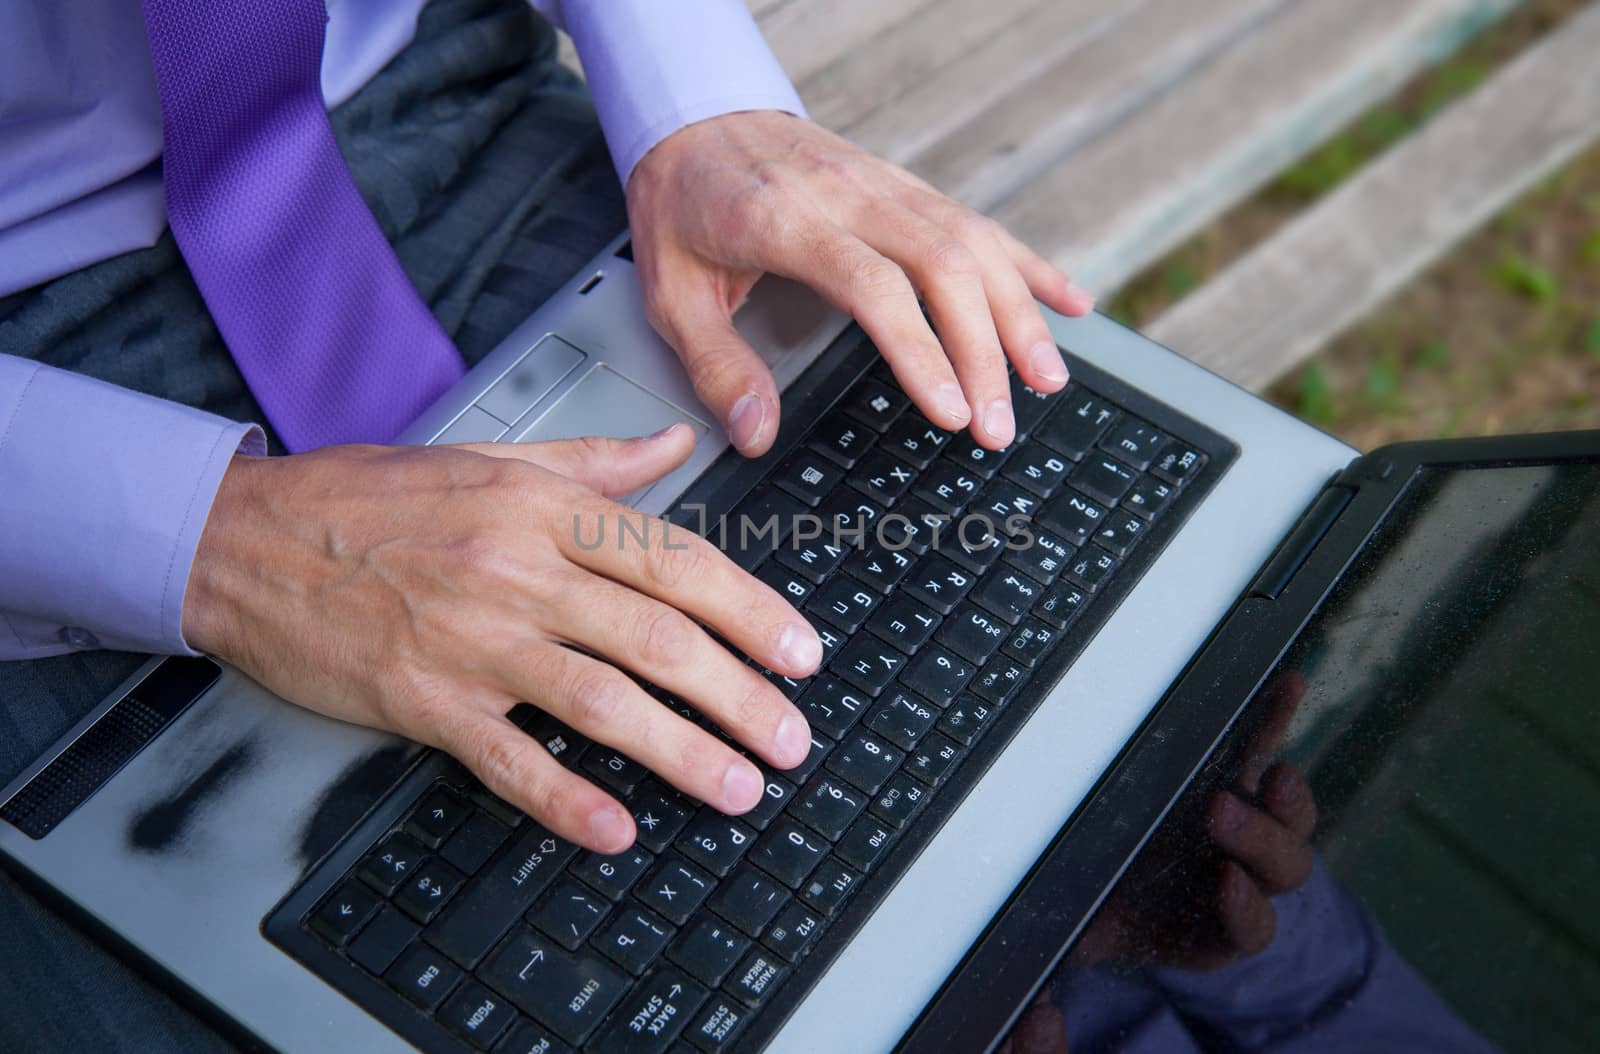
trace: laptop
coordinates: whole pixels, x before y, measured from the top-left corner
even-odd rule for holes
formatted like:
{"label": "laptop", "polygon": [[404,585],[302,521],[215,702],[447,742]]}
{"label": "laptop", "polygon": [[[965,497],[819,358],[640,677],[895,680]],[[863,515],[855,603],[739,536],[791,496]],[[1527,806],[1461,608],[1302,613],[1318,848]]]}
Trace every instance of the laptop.
{"label": "laptop", "polygon": [[[641,435],[681,420],[699,437],[689,462],[629,501],[681,529],[703,532],[812,618],[827,645],[826,670],[803,684],[772,678],[812,722],[813,755],[795,772],[769,771],[768,795],[750,815],[730,819],[676,794],[620,752],[586,741],[529,706],[513,715],[560,760],[617,794],[639,821],[639,844],[614,858],[583,853],[488,793],[452,758],[286,704],[240,674],[206,659],[154,659],[0,793],[0,859],[31,885],[246,1045],[288,1051],[988,1050],[998,1043],[1208,757],[1321,597],[1419,476],[1600,459],[1597,434],[1400,446],[1366,457],[1103,316],[1049,320],[1074,376],[1065,392],[1046,397],[1015,383],[1019,440],[1000,455],[933,428],[916,413],[858,327],[794,284],[766,279],[735,318],[783,391],[782,429],[772,452],[756,462],[738,457],[649,323],[623,235],[400,437],[415,444]],[[974,516],[999,530],[960,530]]]}

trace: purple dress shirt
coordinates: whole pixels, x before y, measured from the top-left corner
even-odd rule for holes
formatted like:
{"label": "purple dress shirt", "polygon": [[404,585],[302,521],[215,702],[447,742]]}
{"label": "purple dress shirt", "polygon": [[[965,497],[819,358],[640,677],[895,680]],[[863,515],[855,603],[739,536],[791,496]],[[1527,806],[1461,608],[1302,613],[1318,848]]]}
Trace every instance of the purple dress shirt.
{"label": "purple dress shirt", "polygon": [[[0,660],[40,657],[99,647],[191,655],[180,628],[183,597],[198,540],[223,473],[235,451],[262,452],[260,430],[18,358],[25,349],[0,347]],[[101,260],[153,244],[165,228],[159,170],[160,113],[138,0],[80,0],[71,5],[26,0],[0,8],[0,295],[24,289]],[[623,182],[650,147],[688,123],[739,110],[777,109],[803,115],[801,103],[740,0],[664,4],[656,0],[530,0],[574,38],[619,175]],[[424,0],[327,0],[330,18],[322,68],[323,94],[331,106],[352,95],[410,41]]]}

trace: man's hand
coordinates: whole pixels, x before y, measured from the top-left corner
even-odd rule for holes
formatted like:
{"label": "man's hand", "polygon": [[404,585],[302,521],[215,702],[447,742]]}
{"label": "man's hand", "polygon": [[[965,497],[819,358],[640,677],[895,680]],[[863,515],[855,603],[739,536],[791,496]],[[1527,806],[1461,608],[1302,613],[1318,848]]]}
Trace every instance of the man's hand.
{"label": "man's hand", "polygon": [[[813,674],[823,654],[816,633],[786,602],[692,533],[650,519],[648,546],[636,541],[641,516],[601,496],[623,496],[681,464],[693,448],[692,432],[680,425],[647,439],[421,448],[335,447],[284,458],[237,457],[227,473],[203,533],[189,582],[183,623],[190,645],[228,660],[283,697],[332,716],[393,731],[451,752],[498,794],[571,840],[605,853],[624,850],[636,834],[629,814],[604,792],[568,771],[505,717],[519,700],[536,704],[588,737],[620,749],[687,793],[732,814],[747,811],[759,801],[765,782],[756,766],[645,693],[622,668],[689,701],[766,761],[786,769],[805,759],[811,737],[804,718],[778,691],[695,624],[699,620],[770,669],[798,678]],[[628,517],[636,533],[618,536],[621,517]]]}
{"label": "man's hand", "polygon": [[[737,450],[752,457],[768,450],[778,431],[779,395],[764,364],[733,328],[732,314],[761,274],[774,273],[805,283],[858,320],[890,363],[901,385],[934,424],[954,431],[970,425],[975,441],[994,450],[1009,444],[1015,435],[1005,363],[1008,357],[1031,388],[1050,393],[1064,387],[1068,374],[1034,298],[1067,315],[1084,315],[1094,299],[996,224],[939,193],[902,169],[867,153],[812,123],[777,111],[732,113],[687,126],[656,145],[636,166],[626,188],[634,252],[652,324],[680,354],[703,404],[720,417]],[[917,297],[925,301],[933,326],[923,316]]]}

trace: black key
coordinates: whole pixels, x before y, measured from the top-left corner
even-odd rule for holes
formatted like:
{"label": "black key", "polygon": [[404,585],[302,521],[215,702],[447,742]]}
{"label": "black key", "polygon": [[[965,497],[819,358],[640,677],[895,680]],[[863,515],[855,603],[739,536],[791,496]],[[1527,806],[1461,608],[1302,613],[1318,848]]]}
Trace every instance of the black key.
{"label": "black key", "polygon": [[884,505],[891,505],[907,492],[915,478],[915,470],[909,465],[885,453],[880,449],[875,449],[862,458],[859,464],[847,476],[848,482],[873,500]]}
{"label": "black key", "polygon": [[846,866],[835,857],[830,856],[817,866],[798,894],[800,899],[826,916],[831,915],[854,889],[861,879],[861,875]]}
{"label": "black key", "polygon": [[976,582],[976,575],[957,566],[942,556],[930,554],[922,559],[906,582],[905,589],[909,595],[940,614],[949,614]]}
{"label": "black key", "polygon": [[880,595],[862,584],[846,576],[834,576],[820,586],[804,609],[848,634],[854,634],[880,600]]}
{"label": "black key", "polygon": [[613,1024],[598,1037],[594,1047],[612,1054],[661,1054],[688,1025],[690,1019],[709,996],[708,991],[677,970],[664,967],[655,971],[634,989],[629,999],[621,1004],[612,1019]]}
{"label": "black key", "polygon": [[801,450],[779,467],[771,478],[775,483],[810,507],[816,507],[822,500],[844,477],[844,471],[820,454],[807,450]]}
{"label": "black key", "polygon": [[964,604],[943,622],[937,635],[938,641],[958,655],[975,663],[982,664],[1003,645],[1009,628],[1008,624],[972,604]]}
{"label": "black key", "polygon": [[718,995],[711,998],[691,1020],[683,1035],[693,1047],[707,1054],[713,1054],[728,1048],[737,1037],[751,1013],[736,1001]]}
{"label": "black key", "polygon": [[824,666],[835,655],[846,639],[845,635],[835,628],[820,620],[808,620],[812,625],[823,648],[823,662]]}
{"label": "black key", "polygon": [[642,973],[656,958],[675,934],[676,930],[672,925],[652,912],[639,908],[622,910],[604,931],[592,941],[593,946],[617,964],[636,976]]}
{"label": "black key", "polygon": [[525,716],[525,720],[516,722],[533,738],[539,741],[552,756],[569,768],[575,766],[591,744],[587,738],[573,731],[551,715],[534,707],[521,704],[511,712],[515,722],[520,711]]}
{"label": "black key", "polygon": [[1152,476],[1144,476],[1123,499],[1122,508],[1148,521],[1152,520],[1161,514],[1176,495],[1176,487]]}
{"label": "black key", "polygon": [[494,1047],[494,1054],[570,1054],[571,1048],[559,1040],[545,1027],[520,1016],[506,1036]]}
{"label": "black key", "polygon": [[895,770],[905,755],[876,735],[857,732],[843,742],[831,755],[826,766],[828,770],[869,795],[875,793]]}
{"label": "black key", "polygon": [[424,939],[464,966],[473,967],[511,925],[553,881],[558,872],[577,851],[577,847],[533,822],[524,826],[504,851],[424,930]]}
{"label": "black key", "polygon": [[875,816],[867,816],[856,822],[834,848],[837,855],[846,863],[863,871],[868,871],[882,859],[895,837],[895,827],[878,820]]}
{"label": "black key", "polygon": [[415,942],[402,952],[398,958],[384,974],[384,979],[403,997],[420,1008],[431,1011],[439,1006],[462,976],[461,970],[433,948],[420,942]]}
{"label": "black key", "polygon": [[1058,629],[1063,629],[1070,624],[1087,604],[1087,594],[1070,582],[1063,581],[1047,588],[1033,610],[1035,616]]}
{"label": "black key", "polygon": [[[509,828],[515,828],[528,818],[521,810],[490,792],[479,784],[475,784],[468,792],[468,796],[477,807],[503,826]],[[475,817],[470,817],[462,829],[471,826]]]}
{"label": "black key", "polygon": [[997,530],[994,521],[986,514],[978,512],[961,517],[947,534],[939,551],[958,566],[975,575],[980,575],[1000,560],[1006,550],[1008,537]]}
{"label": "black key", "polygon": [[705,900],[716,886],[716,880],[712,876],[684,860],[675,856],[662,861],[646,880],[635,888],[635,897],[675,925],[683,925],[689,917]]}
{"label": "black key", "polygon": [[413,811],[406,825],[407,832],[430,849],[437,849],[468,816],[470,809],[467,803],[458,796],[442,786],[436,786],[424,796]]}
{"label": "black key", "polygon": [[610,748],[597,746],[586,753],[579,766],[580,770],[589,775],[594,781],[622,797],[629,795],[647,775],[646,769],[620,752]]}
{"label": "black key", "polygon": [[841,403],[842,408],[853,417],[868,425],[878,432],[883,432],[910,404],[909,397],[899,390],[871,380],[866,380],[858,383],[849,391]]}
{"label": "black key", "polygon": [[911,752],[906,763],[906,771],[928,784],[935,786],[947,777],[964,752],[964,747],[937,732],[924,739],[915,751]]}
{"label": "black key", "polygon": [[1143,536],[1147,529],[1146,522],[1138,516],[1126,511],[1113,510],[1101,528],[1094,536],[1094,543],[1109,551],[1120,559],[1125,557]]}
{"label": "black key", "polygon": [[793,963],[821,930],[823,921],[820,913],[796,901],[787,905],[770,925],[762,939],[762,943],[786,962]]}
{"label": "black key", "polygon": [[868,796],[845,782],[824,775],[811,782],[800,799],[788,811],[830,841],[837,841],[855,818],[865,809]]}
{"label": "black key", "polygon": [[709,904],[709,908],[751,937],[757,936],[790,899],[790,892],[771,877],[756,869],[746,868],[719,888]]}
{"label": "black key", "polygon": [[1095,455],[1087,458],[1077,466],[1068,479],[1071,486],[1089,497],[1109,505],[1117,502],[1132,488],[1137,478],[1136,473],[1113,458],[1103,455]]}
{"label": "black key", "polygon": [[813,584],[806,576],[792,570],[783,563],[781,557],[789,550],[784,550],[779,553],[779,558],[766,560],[755,572],[755,577],[778,593],[793,606],[800,607],[813,591]]}
{"label": "black key", "polygon": [[884,515],[883,507],[853,488],[841,487],[834,490],[811,515],[816,515],[821,531],[814,540],[803,535],[795,546],[815,540],[836,545],[851,551],[865,547],[870,543],[876,525]]}
{"label": "black key", "polygon": [[834,747],[833,741],[813,730],[811,740],[812,746],[806,758],[797,766],[784,770],[785,777],[797,784],[802,784],[819,768]]}
{"label": "black key", "polygon": [[1079,387],[1071,392],[1048,413],[1033,433],[1033,437],[1073,460],[1080,460],[1115,422],[1120,415],[1118,411],[1089,391]]}
{"label": "black key", "polygon": [[385,896],[391,895],[415,868],[419,867],[427,851],[417,840],[406,834],[400,833],[389,836],[362,861],[357,872],[362,879]]}
{"label": "black key", "polygon": [[952,434],[936,427],[919,413],[913,412],[903,416],[887,431],[878,445],[879,449],[920,469],[925,469],[950,440]]}
{"label": "black key", "polygon": [[1007,656],[991,660],[972,683],[970,690],[975,696],[999,707],[1008,702],[1027,679],[1027,671]]}
{"label": "black key", "polygon": [[1063,543],[1076,547],[1086,544],[1090,536],[1098,530],[1107,513],[1103,507],[1075,491],[1068,489],[1055,497],[1042,509],[1037,522],[1048,529],[1056,531]]}
{"label": "black key", "polygon": [[931,797],[930,791],[915,779],[904,773],[897,773],[874,798],[869,807],[871,813],[883,822],[898,829],[902,827],[918,814]]}
{"label": "black key", "polygon": [[510,835],[511,829],[485,812],[474,812],[456,831],[440,850],[441,857],[452,866],[466,874],[476,874]]}
{"label": "black key", "polygon": [[853,551],[845,544],[838,544],[834,538],[832,528],[824,526],[822,535],[815,539],[802,540],[798,535],[790,540],[790,544],[780,549],[775,557],[778,564],[814,585],[819,583],[841,563]]}
{"label": "black key", "polygon": [[695,818],[677,842],[677,846],[690,860],[719,877],[726,876],[733,867],[750,847],[754,835],[750,828],[707,807]]}
{"label": "black key", "polygon": [[1003,557],[1007,564],[1022,571],[1035,581],[1047,586],[1055,581],[1064,570],[1076,549],[1050,529],[1037,522],[1030,529],[1031,538],[1026,546],[1008,548]]}
{"label": "black key", "polygon": [[1023,573],[1008,567],[1001,567],[987,577],[972,595],[974,601],[1009,624],[1014,624],[1030,611],[1041,597],[1044,587]]}
{"label": "black key", "polygon": [[620,854],[604,855],[589,851],[569,870],[572,875],[613,901],[620,899],[654,862],[652,854],[637,846]]}
{"label": "black key", "polygon": [[1151,465],[1151,471],[1162,479],[1180,488],[1190,479],[1197,475],[1206,462],[1205,455],[1184,443],[1175,440],[1163,448]]}
{"label": "black key", "polygon": [[913,654],[930,639],[942,619],[937,613],[905,593],[897,592],[889,597],[869,618],[865,628],[904,653]]}
{"label": "black key", "polygon": [[321,906],[310,918],[310,927],[335,947],[343,946],[379,907],[380,898],[365,886],[357,882],[347,880]]}
{"label": "black key", "polygon": [[1056,491],[1073,467],[1071,463],[1042,444],[1035,441],[1024,443],[1007,462],[1003,472],[1005,478],[1017,484],[1040,498],[1047,498]]}
{"label": "black key", "polygon": [[724,990],[749,1006],[756,1006],[776,987],[786,972],[785,964],[764,948],[758,948],[751,951],[730,975],[724,985]]}
{"label": "black key", "polygon": [[875,698],[889,685],[905,666],[907,657],[872,634],[862,634],[850,640],[841,650],[829,666],[832,671],[859,690]]}
{"label": "black key", "polygon": [[883,546],[875,545],[870,548],[856,551],[844,563],[845,572],[877,594],[886,594],[910,572],[915,561],[914,557],[908,550],[892,550]]}
{"label": "black key", "polygon": [[381,975],[389,968],[401,952],[415,940],[420,932],[420,927],[391,906],[384,906],[370,924],[350,943],[347,953],[352,960],[374,975]]}
{"label": "black key", "polygon": [[630,988],[634,979],[592,952],[569,953],[554,942],[526,927],[519,927],[496,948],[478,971],[479,979],[511,1001],[519,1009],[572,1045],[580,1045]]}
{"label": "black key", "polygon": [[1038,424],[1052,405],[1057,396],[1039,392],[1026,385],[1017,374],[1012,373],[1010,377],[1011,398],[1016,425],[1016,432],[1019,437],[1031,432]]}
{"label": "black key", "polygon": [[863,714],[870,702],[870,696],[833,677],[823,676],[816,678],[797,704],[813,729],[833,739],[842,738]]}
{"label": "black key", "polygon": [[612,904],[600,895],[570,879],[563,879],[545,898],[528,913],[528,921],[568,950],[576,950],[594,931],[609,912]]}
{"label": "black key", "polygon": [[905,500],[892,512],[885,515],[876,530],[875,535],[880,544],[889,549],[914,555],[922,555],[934,544],[935,540],[951,518],[920,498],[912,497]]}
{"label": "black key", "polygon": [[496,1040],[519,1016],[504,999],[476,982],[468,980],[443,1006],[438,1013],[438,1021],[480,1050],[489,1050]]}
{"label": "black key", "polygon": [[783,810],[793,798],[796,788],[789,780],[767,772],[764,792],[755,807],[740,816],[741,821],[759,831],[767,828],[770,824]]}
{"label": "black key", "polygon": [[984,479],[990,479],[999,470],[1013,448],[998,451],[990,450],[979,445],[969,432],[956,437],[943,453],[943,458],[955,464],[967,472],[975,474]]}
{"label": "black key", "polygon": [[778,549],[791,532],[807,507],[797,499],[770,484],[762,484],[727,516],[720,529],[712,533],[711,539],[742,569],[750,571]]}
{"label": "black key", "polygon": [[963,698],[945,712],[939,723],[939,731],[965,746],[969,746],[986,731],[997,711],[996,707],[970,696]]}
{"label": "black key", "polygon": [[1009,636],[1004,648],[1005,653],[1024,667],[1033,668],[1059,637],[1054,628],[1037,619],[1028,619],[1015,629]]}
{"label": "black key", "polygon": [[896,691],[888,700],[874,710],[867,720],[866,727],[882,736],[902,750],[910,750],[932,727],[938,716],[937,710],[925,701],[909,693]]}
{"label": "black key", "polygon": [[1004,478],[999,478],[990,482],[968,510],[968,515],[981,515],[987,517],[994,533],[1003,536],[1019,534],[1041,511],[1042,503],[1037,495]]}
{"label": "black key", "polygon": [[827,851],[827,846],[819,838],[791,820],[783,819],[762,836],[753,855],[754,862],[791,888],[797,888]]}
{"label": "black key", "polygon": [[1170,438],[1150,424],[1137,418],[1127,417],[1110,430],[1100,442],[1100,447],[1141,471],[1147,468]]}
{"label": "black key", "polygon": [[636,824],[637,843],[652,852],[659,853],[673,840],[688,822],[692,814],[691,808],[676,794],[651,781],[629,799],[628,806]]}
{"label": "black key", "polygon": [[975,675],[977,668],[975,664],[936,647],[931,647],[921,652],[910,664],[899,682],[942,709]]}
{"label": "black key", "polygon": [[680,966],[696,979],[711,987],[718,986],[749,948],[751,942],[729,924],[712,915],[700,919],[667,950],[666,958]]}
{"label": "black key", "polygon": [[764,668],[757,667],[758,671],[764,678],[781,692],[791,701],[796,700],[802,694],[809,683],[809,680],[797,680]]}
{"label": "black key", "polygon": [[812,448],[822,452],[844,468],[851,468],[868,448],[876,436],[874,431],[864,427],[857,421],[841,412],[835,411],[822,420],[809,435],[808,442]]}
{"label": "black key", "polygon": [[462,885],[465,876],[442,860],[434,859],[428,861],[415,871],[394,897],[395,905],[419,922],[425,924],[432,920]]}
{"label": "black key", "polygon": [[1109,553],[1094,546],[1089,546],[1079,551],[1067,571],[1068,578],[1089,593],[1095,593],[1101,588],[1117,567],[1117,560]]}

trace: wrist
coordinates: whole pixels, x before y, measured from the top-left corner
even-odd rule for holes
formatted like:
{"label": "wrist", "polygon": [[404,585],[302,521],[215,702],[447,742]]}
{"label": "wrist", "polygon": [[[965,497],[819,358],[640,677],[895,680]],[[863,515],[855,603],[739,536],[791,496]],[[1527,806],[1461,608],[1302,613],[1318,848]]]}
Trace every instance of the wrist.
{"label": "wrist", "polygon": [[261,480],[270,458],[236,453],[225,471],[200,536],[191,567],[184,596],[181,630],[185,643],[197,651],[225,658],[229,657],[238,585],[242,570],[248,566],[248,556],[240,551],[240,544],[250,522],[260,522],[259,507]]}

